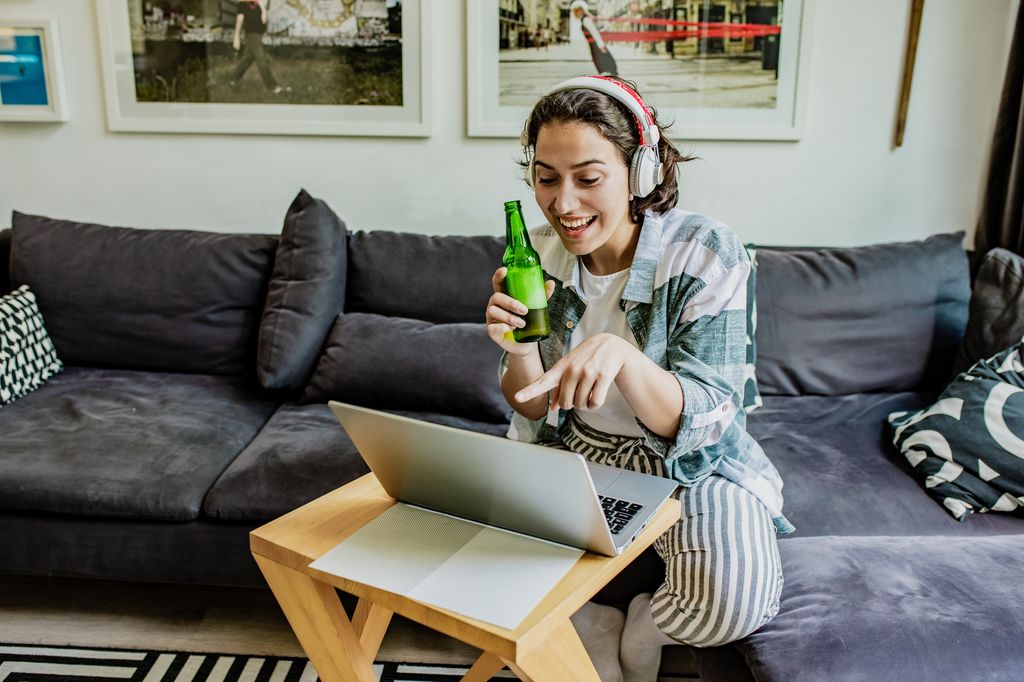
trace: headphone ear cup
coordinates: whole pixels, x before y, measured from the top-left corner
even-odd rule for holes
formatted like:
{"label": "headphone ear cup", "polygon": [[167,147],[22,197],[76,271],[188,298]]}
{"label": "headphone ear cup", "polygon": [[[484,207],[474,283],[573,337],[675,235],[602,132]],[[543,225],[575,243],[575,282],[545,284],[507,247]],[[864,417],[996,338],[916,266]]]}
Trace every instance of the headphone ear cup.
{"label": "headphone ear cup", "polygon": [[649,146],[641,146],[635,151],[631,162],[629,179],[630,191],[635,197],[643,198],[649,195],[657,186],[660,182],[657,176],[658,159],[656,150]]}

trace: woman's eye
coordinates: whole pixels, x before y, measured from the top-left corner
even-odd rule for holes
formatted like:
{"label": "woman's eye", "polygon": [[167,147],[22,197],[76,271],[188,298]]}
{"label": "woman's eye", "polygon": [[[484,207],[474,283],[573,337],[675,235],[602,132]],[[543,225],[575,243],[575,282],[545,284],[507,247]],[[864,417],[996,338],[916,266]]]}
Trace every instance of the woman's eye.
{"label": "woman's eye", "polygon": [[582,184],[586,186],[591,186],[597,183],[600,179],[595,177],[596,178],[580,178],[579,181]]}
{"label": "woman's eye", "polygon": [[540,177],[538,180],[538,184],[547,186],[555,184],[556,180],[553,178],[548,178]]}

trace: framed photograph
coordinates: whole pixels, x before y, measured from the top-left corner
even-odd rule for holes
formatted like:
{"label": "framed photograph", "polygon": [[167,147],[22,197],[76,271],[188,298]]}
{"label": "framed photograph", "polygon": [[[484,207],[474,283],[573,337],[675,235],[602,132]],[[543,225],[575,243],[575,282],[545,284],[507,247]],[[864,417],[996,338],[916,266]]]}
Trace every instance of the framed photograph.
{"label": "framed photograph", "polygon": [[518,136],[533,103],[553,85],[576,76],[606,74],[632,81],[664,120],[673,124],[668,134],[678,139],[765,140],[799,140],[808,67],[806,56],[810,26],[808,0],[612,0],[536,0],[528,4],[509,0],[467,0],[468,132],[471,136],[498,137]]}
{"label": "framed photograph", "polygon": [[426,136],[430,135],[426,5],[425,0],[96,0],[109,130],[115,131],[152,132],[379,136]]}
{"label": "framed photograph", "polygon": [[0,121],[68,121],[67,97],[65,92],[57,22],[53,20],[43,20],[33,21],[0,19]]}

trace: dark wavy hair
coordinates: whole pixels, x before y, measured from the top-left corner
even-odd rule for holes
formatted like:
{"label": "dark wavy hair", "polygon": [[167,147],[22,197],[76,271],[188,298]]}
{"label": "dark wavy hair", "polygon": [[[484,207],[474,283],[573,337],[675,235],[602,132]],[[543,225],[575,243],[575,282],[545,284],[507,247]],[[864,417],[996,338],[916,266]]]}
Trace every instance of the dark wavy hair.
{"label": "dark wavy hair", "polygon": [[[526,122],[523,138],[523,159],[518,162],[526,173],[530,172],[530,161],[541,126],[552,123],[583,123],[592,125],[615,146],[628,170],[634,153],[640,144],[640,135],[634,117],[626,106],[610,96],[598,91],[581,88],[559,91],[545,95],[537,102]],[[660,133],[658,152],[664,167],[664,180],[646,197],[635,197],[630,205],[631,219],[639,224],[645,210],[650,209],[661,214],[674,207],[678,200],[678,186],[677,165],[697,158],[682,154],[669,140],[665,132],[670,126],[658,121],[657,112],[648,104]],[[629,81],[616,79],[635,90],[635,85]]]}

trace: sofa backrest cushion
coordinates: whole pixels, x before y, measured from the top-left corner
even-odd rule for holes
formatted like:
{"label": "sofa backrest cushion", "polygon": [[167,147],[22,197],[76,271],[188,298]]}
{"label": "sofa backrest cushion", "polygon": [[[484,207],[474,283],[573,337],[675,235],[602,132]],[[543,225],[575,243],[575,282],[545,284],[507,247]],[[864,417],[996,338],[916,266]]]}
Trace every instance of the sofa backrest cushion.
{"label": "sofa backrest cushion", "polygon": [[265,388],[297,391],[305,385],[316,364],[325,339],[335,318],[342,306],[345,294],[347,241],[345,225],[327,204],[302,190],[293,201],[286,215],[260,326],[257,363],[257,375]]}
{"label": "sofa backrest cushion", "polygon": [[462,322],[483,322],[487,302],[492,293],[490,282],[494,271],[500,266],[504,247],[504,237],[429,236],[397,232],[376,231],[352,233],[349,240],[348,284],[345,312],[364,312],[443,323]]}
{"label": "sofa backrest cushion", "polygon": [[0,295],[11,292],[10,271],[10,252],[12,231],[11,229],[0,230]]}
{"label": "sofa backrest cushion", "polygon": [[56,349],[66,364],[148,369],[211,374],[240,374],[254,367],[257,332],[277,242],[276,236],[224,234],[179,230],[147,230],[106,226],[13,213],[12,284],[28,284],[35,293]]}
{"label": "sofa backrest cushion", "polygon": [[757,380],[762,395],[825,395],[912,390],[935,390],[944,386],[966,326],[970,286],[968,260],[962,245],[963,233],[936,235],[920,241],[849,248],[758,248],[757,299]]}
{"label": "sofa backrest cushion", "polygon": [[327,345],[303,397],[304,403],[338,400],[373,408],[424,411],[465,417],[488,422],[505,422],[511,417],[511,410],[501,390],[498,371],[501,351],[488,337],[484,323],[433,323],[421,320],[362,313],[346,313],[338,316],[328,338]]}

